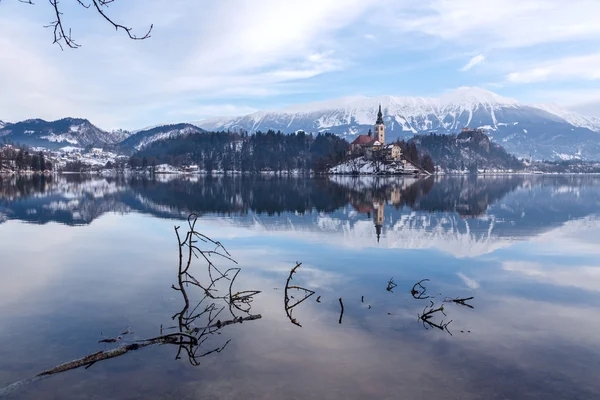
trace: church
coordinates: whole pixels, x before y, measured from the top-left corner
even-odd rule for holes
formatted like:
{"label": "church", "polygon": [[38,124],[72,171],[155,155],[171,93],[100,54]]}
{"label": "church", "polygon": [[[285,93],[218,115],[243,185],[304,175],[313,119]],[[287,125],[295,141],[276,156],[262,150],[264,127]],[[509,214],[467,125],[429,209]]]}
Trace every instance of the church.
{"label": "church", "polygon": [[401,157],[401,152],[400,147],[396,144],[392,144],[386,145],[385,140],[385,125],[383,119],[382,109],[380,103],[375,125],[373,131],[369,129],[368,135],[360,135],[350,144],[350,153],[358,155],[364,154],[367,158],[371,157],[374,151],[385,151],[385,158],[392,160],[399,160]]}

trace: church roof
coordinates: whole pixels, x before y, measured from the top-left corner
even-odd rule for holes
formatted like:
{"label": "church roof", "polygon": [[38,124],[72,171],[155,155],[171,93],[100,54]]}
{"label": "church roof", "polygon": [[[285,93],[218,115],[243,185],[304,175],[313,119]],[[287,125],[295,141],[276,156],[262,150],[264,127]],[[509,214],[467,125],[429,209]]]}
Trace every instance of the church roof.
{"label": "church roof", "polygon": [[355,145],[365,145],[375,141],[375,140],[372,136],[366,135],[360,135],[350,144]]}

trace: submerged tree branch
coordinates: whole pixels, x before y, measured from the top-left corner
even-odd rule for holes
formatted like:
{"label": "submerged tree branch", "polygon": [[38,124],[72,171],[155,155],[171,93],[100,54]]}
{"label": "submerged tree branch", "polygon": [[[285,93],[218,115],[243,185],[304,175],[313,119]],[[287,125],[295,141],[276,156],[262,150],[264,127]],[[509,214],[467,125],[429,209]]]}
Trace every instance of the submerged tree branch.
{"label": "submerged tree branch", "polygon": [[[292,268],[286,282],[284,293],[284,308],[287,316],[290,321],[295,325],[302,327],[302,326],[292,315],[293,309],[300,304],[310,297],[315,294],[315,291],[299,286],[295,285],[290,286],[290,283],[293,278],[293,276],[302,263],[297,263],[295,267]],[[292,289],[304,292],[304,297],[298,301],[291,305],[290,304],[290,299],[289,290]],[[321,296],[317,300],[318,302]]]}
{"label": "submerged tree branch", "polygon": [[[199,352],[208,337],[229,325],[261,319],[261,314],[250,314],[250,304],[253,297],[261,291],[249,290],[232,293],[233,283],[240,271],[239,267],[221,273],[210,261],[208,265],[210,280],[209,285],[202,285],[190,272],[194,236],[203,242],[217,244],[217,249],[206,252],[196,247],[199,254],[220,255],[227,259],[232,259],[222,245],[196,232],[195,227],[197,216],[193,213],[188,220],[189,230],[182,242],[178,227],[174,227],[178,242],[178,286],[173,285],[172,288],[181,293],[184,303],[183,309],[172,317],[178,321],[177,325],[168,329],[177,329],[179,331],[165,334],[161,324],[159,336],[135,341],[110,350],[100,351],[40,372],[31,378],[16,382],[0,390],[0,397],[12,393],[25,385],[53,375],[82,367],[89,368],[96,363],[115,358],[140,349],[157,345],[178,345],[178,350],[175,358],[179,360],[181,353],[187,354],[191,365],[199,365],[198,359],[214,353],[222,352],[231,340],[227,340],[223,345]],[[188,285],[201,288],[202,297],[194,307],[190,308],[190,296],[187,292]],[[220,297],[215,283],[222,279],[230,280],[227,293]],[[115,343],[122,340],[123,336],[131,333],[128,328],[115,338],[105,338],[99,343]],[[217,318],[228,305],[234,318],[222,321]],[[245,316],[235,316],[234,309],[244,312]],[[229,276],[230,271],[235,271],[235,275]],[[188,258],[183,258],[186,252]],[[210,275],[211,270],[216,275]],[[219,305],[219,300],[225,304]]]}

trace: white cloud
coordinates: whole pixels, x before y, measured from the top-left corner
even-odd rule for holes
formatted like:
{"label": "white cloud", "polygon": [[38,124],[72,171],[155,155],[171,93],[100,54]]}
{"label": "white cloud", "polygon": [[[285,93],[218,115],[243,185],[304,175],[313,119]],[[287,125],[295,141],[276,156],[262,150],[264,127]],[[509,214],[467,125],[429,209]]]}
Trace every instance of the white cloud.
{"label": "white cloud", "polygon": [[[13,121],[33,117],[52,119],[67,116],[87,117],[103,128],[137,128],[167,120],[186,120],[221,115],[220,104],[233,105],[230,112],[256,109],[255,99],[260,98],[267,108],[277,104],[277,96],[331,91],[355,93],[366,84],[351,76],[359,69],[362,79],[379,80],[369,87],[385,87],[377,73],[387,69],[410,71],[410,67],[456,62],[456,55],[474,50],[481,52],[460,70],[466,71],[485,60],[484,55],[492,48],[502,48],[486,71],[493,70],[496,75],[486,80],[520,83],[570,79],[596,79],[598,59],[586,59],[556,66],[537,64],[534,59],[524,63],[519,51],[523,47],[600,39],[600,27],[594,19],[600,12],[600,2],[593,0],[574,0],[568,4],[557,0],[493,0],[482,2],[467,0],[308,0],[301,3],[277,0],[233,0],[228,2],[147,0],[143,5],[132,2],[116,2],[110,11],[118,20],[142,33],[151,22],[155,25],[152,38],[141,42],[128,40],[122,32],[115,32],[91,10],[84,10],[75,3],[63,3],[65,17],[82,49],[62,51],[51,45],[52,32],[42,27],[53,19],[48,5],[41,2],[34,7],[12,2],[1,2],[0,27],[0,119]],[[418,82],[423,92],[432,91],[428,78],[414,69],[399,79]],[[335,75],[335,84],[323,84],[329,75]],[[502,68],[502,56],[512,58]],[[515,59],[527,67],[516,67]],[[570,72],[559,72],[563,66]],[[560,57],[560,47],[554,50]]]}
{"label": "white cloud", "polygon": [[509,73],[506,78],[508,82],[517,83],[531,83],[552,80],[582,79],[585,80],[595,80],[600,79],[600,53],[574,57],[565,57],[537,64],[522,70]]}
{"label": "white cloud", "polygon": [[457,276],[459,276],[466,286],[471,289],[477,289],[480,287],[479,282],[473,279],[468,277],[462,273],[457,273]]}
{"label": "white cloud", "polygon": [[598,39],[600,35],[600,26],[595,21],[600,12],[600,2],[593,0],[573,0],[567,3],[561,0],[491,0],[483,1],[461,0],[415,0],[407,3],[394,13],[387,14],[386,23],[406,32],[414,32],[439,38],[445,41],[454,41],[463,44],[478,44],[484,48],[504,47],[511,48],[520,48],[540,44],[580,39]]}
{"label": "white cloud", "polygon": [[460,69],[460,71],[467,71],[469,70],[476,65],[481,63],[485,60],[485,56],[481,54],[474,56],[467,64]]}
{"label": "white cloud", "polygon": [[173,1],[166,7],[163,2],[150,0],[143,7],[121,2],[110,8],[111,12],[140,32],[151,22],[156,23],[152,38],[142,42],[129,41],[122,33],[116,33],[93,13],[66,2],[63,9],[82,48],[63,52],[50,44],[52,32],[42,28],[51,16],[46,11],[48,6],[41,3],[32,7],[2,2],[3,10],[0,20],[1,53],[0,58],[0,107],[2,119],[15,120],[36,117],[51,119],[69,115],[86,117],[106,128],[134,128],[162,120],[167,116],[188,118],[189,109],[214,107],[221,102],[207,101],[221,96],[244,98],[277,94],[298,89],[288,83],[343,69],[346,64],[342,54],[337,55],[334,33],[348,26],[374,4],[376,0],[308,0],[301,3],[261,0],[251,2],[237,0],[224,3]]}
{"label": "white cloud", "polygon": [[591,291],[600,291],[600,266],[567,266],[569,267],[550,265],[545,265],[535,262],[509,261],[503,263],[503,270],[517,273],[535,280],[561,286],[569,286]]}

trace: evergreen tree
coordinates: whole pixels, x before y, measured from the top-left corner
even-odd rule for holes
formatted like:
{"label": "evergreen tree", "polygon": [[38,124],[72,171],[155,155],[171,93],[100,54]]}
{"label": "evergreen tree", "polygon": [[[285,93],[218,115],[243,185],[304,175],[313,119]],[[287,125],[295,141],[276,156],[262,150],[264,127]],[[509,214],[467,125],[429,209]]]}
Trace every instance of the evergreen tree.
{"label": "evergreen tree", "polygon": [[20,149],[16,157],[15,161],[17,169],[20,170],[24,169],[25,166],[24,153],[23,149]]}
{"label": "evergreen tree", "polygon": [[431,157],[427,152],[422,158],[421,163],[422,168],[428,172],[433,173],[435,170],[435,166]]}
{"label": "evergreen tree", "polygon": [[46,163],[44,155],[41,151],[38,154],[39,159],[39,163],[40,171],[42,171],[42,172],[46,170]]}
{"label": "evergreen tree", "polygon": [[232,170],[233,164],[233,153],[230,147],[226,147],[223,155],[222,162],[222,167],[221,165],[222,170],[226,173]]}
{"label": "evergreen tree", "polygon": [[413,162],[411,163],[419,164],[419,159],[418,150],[416,144],[412,141],[408,143],[406,153],[406,158],[407,160]]}
{"label": "evergreen tree", "polygon": [[38,156],[34,154],[31,158],[30,161],[30,166],[32,171],[39,171],[39,160]]}

